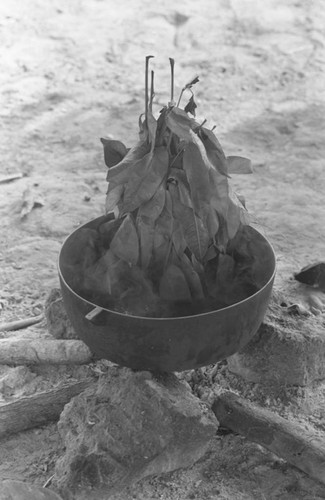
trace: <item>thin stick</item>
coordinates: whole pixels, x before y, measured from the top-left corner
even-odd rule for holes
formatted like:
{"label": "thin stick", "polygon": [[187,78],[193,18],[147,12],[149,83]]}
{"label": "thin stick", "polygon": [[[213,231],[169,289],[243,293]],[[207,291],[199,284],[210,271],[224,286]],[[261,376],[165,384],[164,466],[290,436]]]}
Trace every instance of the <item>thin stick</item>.
{"label": "thin stick", "polygon": [[32,317],[14,321],[0,324],[0,331],[10,331],[22,329],[35,324],[38,323],[44,319],[44,315],[40,315],[38,316]]}
{"label": "thin stick", "polygon": [[1,177],[0,178],[0,184],[8,183],[13,181],[16,180],[20,179],[24,176],[23,175],[22,173],[16,173],[18,174],[13,174]]}
{"label": "thin stick", "polygon": [[147,125],[148,112],[149,94],[148,96],[149,82],[149,74],[148,76],[149,70],[149,59],[155,57],[151,55],[147,56],[146,55],[145,64],[145,121]]}
{"label": "thin stick", "polygon": [[175,105],[174,98],[174,71],[175,61],[173,58],[169,58],[171,71],[171,99],[169,103],[170,108],[171,107]]}

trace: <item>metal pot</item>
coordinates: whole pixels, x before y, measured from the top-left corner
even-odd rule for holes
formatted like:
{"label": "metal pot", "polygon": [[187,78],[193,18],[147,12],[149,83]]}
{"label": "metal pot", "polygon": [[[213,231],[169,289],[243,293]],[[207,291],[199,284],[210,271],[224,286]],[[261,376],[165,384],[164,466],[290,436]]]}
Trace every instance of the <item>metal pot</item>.
{"label": "metal pot", "polygon": [[257,331],[263,320],[271,294],[275,275],[275,254],[269,242],[255,228],[249,227],[254,255],[258,257],[258,277],[261,287],[258,292],[244,300],[225,308],[192,316],[169,318],[154,318],[131,316],[102,308],[78,295],[66,282],[66,268],[75,257],[72,253],[73,241],[81,227],[95,229],[108,218],[104,216],[93,220],[82,226],[69,235],[62,247],[59,258],[59,274],[63,299],[68,316],[77,334],[97,357],[107,359],[120,365],[139,370],[164,371],[168,372],[188,370],[215,363],[230,356],[244,347]]}

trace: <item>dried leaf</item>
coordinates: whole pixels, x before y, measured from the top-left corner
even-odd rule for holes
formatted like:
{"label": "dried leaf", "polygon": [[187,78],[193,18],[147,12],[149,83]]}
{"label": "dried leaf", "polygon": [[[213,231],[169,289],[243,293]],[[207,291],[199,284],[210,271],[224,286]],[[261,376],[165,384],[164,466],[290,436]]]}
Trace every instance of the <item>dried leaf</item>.
{"label": "dried leaf", "polygon": [[41,207],[44,206],[45,202],[42,196],[38,194],[33,192],[33,191],[29,186],[23,193],[23,199],[21,207],[20,216],[21,219],[23,219],[35,208]]}
{"label": "dried leaf", "polygon": [[176,303],[179,302],[187,302],[191,301],[191,295],[190,290],[183,272],[179,267],[171,263],[167,268],[162,277],[160,283],[159,290],[159,294],[162,299],[167,301]]}
{"label": "dried leaf", "polygon": [[154,150],[152,157],[150,152],[145,158],[145,160],[142,164],[138,164],[139,168],[135,167],[132,172],[129,179],[124,193],[123,204],[123,210],[126,212],[131,212],[152,198],[166,176],[168,168],[168,161],[169,159],[167,149],[164,147],[159,147]]}
{"label": "dried leaf", "polygon": [[193,85],[199,82],[199,76],[196,75],[193,79],[184,86],[184,89],[191,89]]}
{"label": "dried leaf", "polygon": [[120,162],[127,154],[127,149],[125,145],[121,141],[108,139],[104,138],[100,138],[104,148],[104,158],[106,166],[110,168],[114,166]]}
{"label": "dried leaf", "polygon": [[194,96],[192,95],[187,105],[185,106],[184,111],[191,114],[195,117],[196,115],[195,108],[196,110],[197,106],[194,99]]}
{"label": "dried leaf", "polygon": [[111,242],[110,248],[114,254],[123,260],[132,265],[136,265],[139,259],[139,242],[137,232],[132,217],[129,213],[124,219],[122,223]]}
{"label": "dried leaf", "polygon": [[228,172],[231,174],[249,174],[253,173],[252,165],[251,160],[242,157],[236,156],[228,156],[226,159]]}

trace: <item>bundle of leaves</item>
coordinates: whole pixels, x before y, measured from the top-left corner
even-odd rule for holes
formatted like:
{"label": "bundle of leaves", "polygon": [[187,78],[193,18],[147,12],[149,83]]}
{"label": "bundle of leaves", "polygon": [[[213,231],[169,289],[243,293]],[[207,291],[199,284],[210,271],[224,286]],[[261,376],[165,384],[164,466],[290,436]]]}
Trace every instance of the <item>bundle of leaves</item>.
{"label": "bundle of leaves", "polygon": [[102,139],[105,161],[108,168],[108,187],[105,210],[111,215],[110,220],[99,227],[97,234],[92,236],[94,255],[84,273],[85,279],[81,287],[89,299],[89,293],[101,305],[129,314],[144,316],[178,316],[194,314],[220,308],[245,298],[257,290],[251,271],[251,257],[247,251],[236,253],[236,237],[243,249],[243,227],[249,222],[244,200],[233,192],[228,180],[231,174],[251,173],[251,163],[247,159],[233,156],[227,157],[213,131],[195,120],[195,103],[192,87],[198,80],[197,76],[181,90],[191,92],[190,102],[182,109],[173,100],[161,110],[157,118],[152,114],[153,94],[153,72],[150,99],[146,90],[146,110],[139,120],[139,141],[129,150],[121,141]]}

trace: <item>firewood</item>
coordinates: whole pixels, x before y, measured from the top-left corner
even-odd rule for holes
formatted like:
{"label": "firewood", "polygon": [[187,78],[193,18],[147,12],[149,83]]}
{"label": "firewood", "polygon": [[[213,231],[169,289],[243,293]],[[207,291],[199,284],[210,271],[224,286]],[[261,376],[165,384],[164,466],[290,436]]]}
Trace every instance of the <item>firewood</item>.
{"label": "firewood", "polygon": [[64,385],[54,389],[18,399],[18,400],[6,403],[0,405],[0,439],[17,432],[47,424],[58,419],[65,405],[75,396],[81,393],[94,382],[91,380],[85,380]]}
{"label": "firewood", "polygon": [[36,316],[20,320],[16,320],[11,322],[3,323],[0,324],[0,331],[12,331],[22,329],[35,324],[38,323],[44,319],[44,315],[38,315],[40,316]]}
{"label": "firewood", "polygon": [[87,364],[93,359],[93,355],[85,344],[79,340],[34,339],[29,339],[5,338],[0,340],[0,364],[12,365],[33,364]]}
{"label": "firewood", "polygon": [[232,430],[259,444],[319,481],[325,484],[325,438],[320,437],[315,433],[306,429],[294,421],[289,421],[282,417],[266,409],[257,407],[246,400],[230,392],[225,392],[220,395],[213,404],[212,408],[221,426]]}

